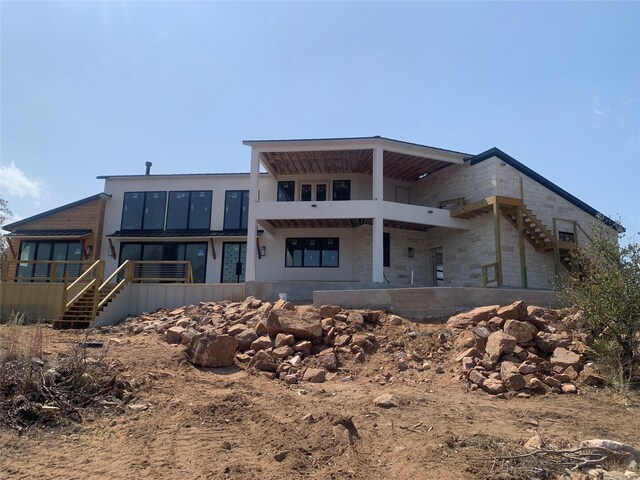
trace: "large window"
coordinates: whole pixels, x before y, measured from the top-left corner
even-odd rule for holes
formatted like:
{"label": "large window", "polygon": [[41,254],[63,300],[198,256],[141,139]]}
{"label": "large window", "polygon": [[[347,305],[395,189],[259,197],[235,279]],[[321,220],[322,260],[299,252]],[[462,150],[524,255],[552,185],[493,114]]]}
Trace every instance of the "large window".
{"label": "large window", "polygon": [[126,192],[124,195],[124,202],[121,226],[122,230],[162,230],[164,225],[166,198],[166,192]]}
{"label": "large window", "polygon": [[[204,283],[206,273],[207,243],[200,242],[188,243],[169,242],[163,243],[126,243],[122,243],[121,247],[119,260],[121,265],[125,260],[140,261],[140,260],[153,262],[168,261],[182,261],[187,260],[191,262],[194,283]],[[162,272],[148,268],[142,271],[156,277],[170,272],[169,267],[165,267],[166,270]],[[182,275],[182,272],[177,269],[176,274]]]}
{"label": "large window", "polygon": [[294,201],[295,193],[295,181],[278,181],[277,201],[280,201],[278,202]]}
{"label": "large window", "polygon": [[339,267],[339,238],[286,238],[286,252],[285,267]]}
{"label": "large window", "polygon": [[309,184],[311,183],[303,183],[300,187],[300,201],[327,201],[327,184],[325,183]]}
{"label": "large window", "polygon": [[350,200],[351,184],[351,180],[333,180],[333,199],[338,201],[343,200]]}
{"label": "large window", "polygon": [[[78,241],[58,242],[46,241],[22,241],[21,245],[19,257],[21,261],[34,261],[47,262],[51,261],[64,262],[79,262],[69,264],[65,263],[56,265],[55,277],[59,279],[66,277],[75,277],[79,275],[81,268],[80,263],[82,260],[82,244]],[[49,269],[53,267],[47,263],[19,263],[16,274],[19,277],[48,277],[53,274]]]}
{"label": "large window", "polygon": [[174,191],[169,193],[168,209],[166,226],[167,230],[198,230],[210,228],[212,193],[211,191],[186,191],[182,192]]}
{"label": "large window", "polygon": [[249,195],[249,191],[245,190],[236,190],[234,191],[226,191],[225,198],[225,203],[224,230],[247,229],[248,219]]}

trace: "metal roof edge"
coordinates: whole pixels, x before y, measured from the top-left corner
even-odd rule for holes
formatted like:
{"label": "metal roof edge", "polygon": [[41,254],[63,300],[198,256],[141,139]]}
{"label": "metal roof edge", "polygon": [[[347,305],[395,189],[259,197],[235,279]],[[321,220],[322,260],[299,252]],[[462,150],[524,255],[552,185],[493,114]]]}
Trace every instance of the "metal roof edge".
{"label": "metal roof edge", "polygon": [[99,199],[105,199],[111,198],[111,194],[101,193],[96,194],[56,208],[28,217],[12,223],[2,226],[2,229],[9,231],[12,229],[38,219],[46,217],[90,202]]}

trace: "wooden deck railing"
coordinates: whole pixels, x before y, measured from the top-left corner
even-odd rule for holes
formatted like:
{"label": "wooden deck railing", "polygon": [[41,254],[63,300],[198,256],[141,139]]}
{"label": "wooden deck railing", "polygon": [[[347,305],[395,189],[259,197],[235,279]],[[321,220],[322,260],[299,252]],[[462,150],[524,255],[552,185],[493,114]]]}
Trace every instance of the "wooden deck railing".
{"label": "wooden deck railing", "polygon": [[35,261],[31,260],[27,261],[14,260],[7,262],[4,281],[23,282],[56,282],[65,283],[74,280],[84,273],[93,263],[85,261]]}

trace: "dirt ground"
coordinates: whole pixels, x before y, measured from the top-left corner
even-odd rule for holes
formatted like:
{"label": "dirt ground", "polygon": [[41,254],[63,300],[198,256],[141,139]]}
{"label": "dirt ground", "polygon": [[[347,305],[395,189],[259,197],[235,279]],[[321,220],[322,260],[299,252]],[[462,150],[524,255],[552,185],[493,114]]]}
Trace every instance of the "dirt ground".
{"label": "dirt ground", "polygon": [[[167,345],[157,333],[134,335],[127,332],[91,332],[90,338],[105,343],[103,349],[93,349],[90,354],[101,355],[104,348],[123,365],[125,378],[139,386],[134,401],[126,409],[89,413],[80,425],[63,429],[32,429],[22,434],[12,430],[0,430],[0,479],[281,479],[302,478],[325,479],[464,479],[495,478],[502,465],[490,459],[495,453],[521,451],[524,442],[538,432],[553,446],[573,445],[585,439],[606,438],[640,446],[640,403],[637,396],[620,398],[607,391],[584,386],[577,395],[552,395],[500,400],[481,391],[469,391],[468,386],[455,378],[451,352],[443,352],[436,338],[444,326],[406,323],[400,327],[382,326],[389,342],[361,363],[343,365],[337,375],[324,383],[291,385],[246,373],[242,368],[198,369],[184,360],[184,346]],[[83,338],[82,332],[47,330],[46,352],[55,355]],[[432,368],[399,372],[394,354],[401,349],[418,352],[431,360]],[[354,428],[355,445],[351,447],[333,427],[351,416]],[[372,403],[381,393],[394,393],[402,400],[399,408],[381,409]],[[413,338],[404,334],[408,328],[418,333]]]}

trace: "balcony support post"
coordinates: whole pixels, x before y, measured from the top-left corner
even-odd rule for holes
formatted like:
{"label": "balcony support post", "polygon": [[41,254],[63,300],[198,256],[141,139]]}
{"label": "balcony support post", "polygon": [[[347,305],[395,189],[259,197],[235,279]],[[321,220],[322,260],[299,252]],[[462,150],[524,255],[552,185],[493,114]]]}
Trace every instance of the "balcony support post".
{"label": "balcony support post", "polygon": [[258,201],[259,183],[260,155],[260,151],[252,147],[251,156],[250,185],[247,236],[246,258],[245,281],[254,281],[256,278],[256,256],[257,252],[256,247],[257,230],[256,215],[256,205]]}
{"label": "balcony support post", "polygon": [[383,248],[383,240],[384,220],[382,214],[384,183],[383,176],[384,172],[383,165],[383,156],[384,152],[382,147],[375,147],[373,151],[373,199],[376,203],[375,216],[373,219],[372,238],[372,281],[375,283],[384,283],[384,274],[383,259],[384,255]]}

